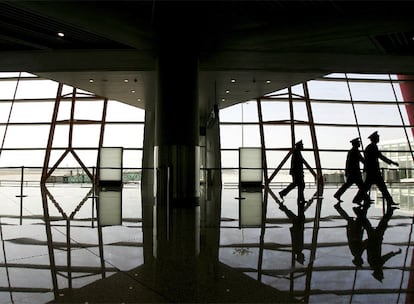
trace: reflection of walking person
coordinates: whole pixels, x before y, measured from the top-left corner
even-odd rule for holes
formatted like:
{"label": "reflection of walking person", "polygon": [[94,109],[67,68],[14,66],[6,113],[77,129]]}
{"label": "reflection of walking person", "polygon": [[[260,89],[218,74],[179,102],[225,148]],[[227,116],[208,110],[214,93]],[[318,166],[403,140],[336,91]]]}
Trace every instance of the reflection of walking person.
{"label": "reflection of walking person", "polygon": [[370,222],[365,216],[363,219],[363,226],[367,233],[367,239],[364,241],[367,252],[367,256],[368,262],[373,271],[372,275],[378,280],[382,282],[383,278],[384,278],[383,269],[384,266],[387,261],[394,256],[401,253],[400,247],[397,251],[391,251],[386,254],[382,255],[382,246],[384,234],[387,228],[395,207],[393,207],[388,209],[381,220],[376,228],[372,227]]}
{"label": "reflection of walking person", "polygon": [[292,176],[292,181],[286,188],[279,192],[279,194],[283,201],[283,197],[285,196],[292,190],[296,187],[298,188],[298,203],[305,203],[304,196],[304,191],[305,187],[303,167],[304,165],[304,160],[301,152],[303,149],[303,144],[302,140],[295,144],[295,148],[293,150],[291,161],[290,175]]}
{"label": "reflection of walking person", "polygon": [[303,203],[298,205],[298,215],[296,215],[283,204],[279,204],[279,209],[285,212],[285,213],[292,222],[292,227],[289,228],[291,236],[292,244],[292,252],[294,259],[298,262],[303,265],[305,258],[303,251],[304,247],[304,230],[305,216],[304,212],[305,212]]}
{"label": "reflection of walking person", "polygon": [[362,219],[360,215],[355,218],[348,215],[344,209],[340,205],[340,203],[333,205],[340,215],[347,221],[346,230],[349,248],[353,256],[354,257],[352,261],[357,267],[361,267],[363,263],[362,255],[364,250],[364,246],[363,239],[364,229],[362,223]]}
{"label": "reflection of walking person", "polygon": [[365,165],[364,170],[366,173],[366,178],[364,183],[353,200],[353,203],[360,204],[367,192],[370,190],[371,186],[375,184],[381,192],[386,201],[388,206],[396,205],[398,204],[394,203],[385,183],[380,169],[379,163],[379,159],[380,159],[388,164],[392,164],[398,166],[399,164],[389,159],[382,154],[378,149],[377,144],[380,138],[378,133],[374,131],[368,138],[372,141],[367,147],[364,154],[365,158]]}
{"label": "reflection of walking person", "polygon": [[346,190],[353,184],[357,185],[359,189],[363,186],[363,181],[359,164],[360,162],[364,163],[364,159],[360,153],[358,149],[360,146],[360,141],[358,137],[350,141],[352,144],[352,148],[348,152],[346,162],[346,166],[345,171],[346,181],[338,190],[333,196],[341,202],[341,197]]}

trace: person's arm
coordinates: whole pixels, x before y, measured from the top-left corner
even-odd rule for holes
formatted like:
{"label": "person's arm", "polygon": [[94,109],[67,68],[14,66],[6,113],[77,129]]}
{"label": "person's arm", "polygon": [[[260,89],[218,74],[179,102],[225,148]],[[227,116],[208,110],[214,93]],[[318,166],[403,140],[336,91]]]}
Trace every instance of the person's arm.
{"label": "person's arm", "polygon": [[387,163],[388,164],[392,164],[396,166],[400,166],[398,165],[400,164],[390,159],[385,156],[380,152],[378,152],[378,158]]}

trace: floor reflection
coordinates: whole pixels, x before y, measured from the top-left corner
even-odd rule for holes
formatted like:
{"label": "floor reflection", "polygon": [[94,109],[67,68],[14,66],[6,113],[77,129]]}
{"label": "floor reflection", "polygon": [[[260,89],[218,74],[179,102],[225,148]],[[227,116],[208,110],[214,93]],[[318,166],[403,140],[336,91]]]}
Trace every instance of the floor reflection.
{"label": "floor reflection", "polygon": [[171,208],[166,204],[155,204],[154,200],[142,200],[139,185],[130,185],[116,189],[94,189],[88,185],[80,187],[49,185],[41,188],[27,188],[22,211],[19,198],[15,196],[19,189],[12,187],[0,187],[0,194],[3,202],[0,208],[1,255],[0,253],[0,303],[97,302],[125,303],[154,302],[204,302],[357,303],[364,302],[411,303],[414,282],[413,269],[412,211],[401,209],[383,209],[381,198],[373,195],[374,201],[358,206],[351,203],[356,189],[350,189],[340,204],[334,200],[335,187],[323,189],[323,194],[310,187],[305,190],[305,197],[315,197],[304,205],[298,203],[293,194],[281,201],[276,194],[281,188],[242,188],[226,185],[222,188],[203,187],[199,206],[192,208]]}

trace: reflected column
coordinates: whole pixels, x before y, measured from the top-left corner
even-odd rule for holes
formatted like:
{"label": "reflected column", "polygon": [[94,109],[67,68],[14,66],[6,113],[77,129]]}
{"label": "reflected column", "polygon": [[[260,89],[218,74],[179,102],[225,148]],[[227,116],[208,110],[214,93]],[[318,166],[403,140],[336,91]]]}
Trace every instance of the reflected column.
{"label": "reflected column", "polygon": [[200,207],[188,208],[175,208],[169,212],[167,206],[154,206],[155,221],[154,226],[154,248],[155,266],[153,274],[157,288],[162,294],[175,301],[182,302],[194,301],[197,297],[199,287],[199,282],[198,277],[200,273],[199,269],[200,239]]}

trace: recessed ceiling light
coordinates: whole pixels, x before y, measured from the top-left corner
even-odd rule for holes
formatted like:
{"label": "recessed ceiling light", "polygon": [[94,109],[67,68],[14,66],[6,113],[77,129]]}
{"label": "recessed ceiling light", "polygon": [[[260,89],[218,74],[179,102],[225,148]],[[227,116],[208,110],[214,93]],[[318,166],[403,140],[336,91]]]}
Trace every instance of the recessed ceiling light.
{"label": "recessed ceiling light", "polygon": [[94,79],[89,79],[89,82],[92,83],[94,82]]}
{"label": "recessed ceiling light", "polygon": [[231,82],[234,83],[236,82],[236,79],[231,79]]}
{"label": "recessed ceiling light", "polygon": [[62,32],[58,32],[57,34],[59,37],[63,37],[66,35]]}
{"label": "recessed ceiling light", "polygon": [[225,93],[228,94],[230,93],[230,90],[226,90]]}
{"label": "recessed ceiling light", "polygon": [[141,98],[138,98],[137,101],[140,102],[141,100]]}
{"label": "recessed ceiling light", "polygon": [[129,80],[128,79],[124,79],[124,82],[127,83],[128,83]]}
{"label": "recessed ceiling light", "polygon": [[136,91],[135,90],[131,90],[131,93],[135,93]]}
{"label": "recessed ceiling light", "polygon": [[220,100],[224,102],[225,100],[225,98],[223,98]]}
{"label": "recessed ceiling light", "polygon": [[266,80],[266,83],[269,84],[271,83],[271,80]]}

